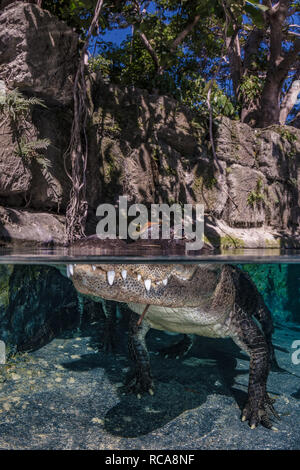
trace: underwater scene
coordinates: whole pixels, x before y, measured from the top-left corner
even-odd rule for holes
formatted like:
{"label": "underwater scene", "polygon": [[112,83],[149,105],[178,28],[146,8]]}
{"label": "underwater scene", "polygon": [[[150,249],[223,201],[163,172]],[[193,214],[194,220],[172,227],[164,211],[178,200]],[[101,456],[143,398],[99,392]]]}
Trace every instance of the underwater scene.
{"label": "underwater scene", "polygon": [[[266,264],[178,263],[81,264],[0,264],[0,337],[1,341],[0,394],[1,449],[239,449],[300,449],[300,264]],[[150,301],[150,309],[144,311]]]}

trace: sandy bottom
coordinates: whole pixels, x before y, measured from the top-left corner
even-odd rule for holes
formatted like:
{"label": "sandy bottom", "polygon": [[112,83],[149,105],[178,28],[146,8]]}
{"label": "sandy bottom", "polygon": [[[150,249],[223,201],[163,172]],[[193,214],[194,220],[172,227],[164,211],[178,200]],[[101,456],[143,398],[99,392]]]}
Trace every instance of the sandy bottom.
{"label": "sandy bottom", "polygon": [[176,341],[177,337],[153,330],[147,335],[155,384],[155,396],[145,395],[140,400],[135,396],[122,395],[121,388],[129,368],[126,344],[126,329],[119,325],[116,332],[117,346],[115,354],[98,351],[98,342],[102,335],[102,323],[95,323],[77,331],[68,332],[33,353],[18,355],[1,367],[0,380],[0,449],[218,449],[300,449],[300,365],[293,365],[291,359],[293,340],[300,340],[300,328],[296,326],[277,326],[274,341],[278,361],[281,367],[290,373],[271,372],[268,383],[268,391],[276,400],[275,406],[282,419],[277,425],[279,432],[273,432],[260,427],[251,431],[247,423],[240,422],[241,408],[246,399],[249,358],[229,340],[199,338],[187,357],[180,359],[166,359],[156,354],[159,348]]}

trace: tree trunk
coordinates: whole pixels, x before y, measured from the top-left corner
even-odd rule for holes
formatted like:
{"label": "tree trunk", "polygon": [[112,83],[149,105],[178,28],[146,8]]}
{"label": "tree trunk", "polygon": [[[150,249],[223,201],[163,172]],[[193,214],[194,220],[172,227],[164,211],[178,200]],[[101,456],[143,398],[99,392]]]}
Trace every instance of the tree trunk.
{"label": "tree trunk", "polygon": [[257,99],[248,104],[243,104],[243,105],[241,113],[241,122],[245,123],[252,127],[255,127],[258,121],[259,117],[259,113],[260,109],[259,104],[259,100]]}
{"label": "tree trunk", "polygon": [[268,74],[261,98],[260,107],[259,119],[257,123],[257,127],[263,128],[269,126],[273,124],[279,124],[280,108],[280,96],[282,83],[275,74]]}
{"label": "tree trunk", "polygon": [[[243,70],[243,74],[242,79],[257,74],[257,66],[256,62],[260,45],[264,37],[264,31],[261,29],[255,28],[250,34],[248,39],[245,45],[244,52]],[[242,95],[238,98],[242,105],[241,118],[241,122],[246,123],[251,126],[255,126],[258,120],[258,115],[260,103],[259,102],[259,98],[255,98],[254,100],[250,101],[243,100]]]}
{"label": "tree trunk", "polygon": [[281,103],[280,116],[279,118],[280,124],[284,125],[290,112],[291,112],[297,100],[298,96],[300,92],[300,79],[295,79],[297,80],[294,80]]}
{"label": "tree trunk", "polygon": [[240,48],[239,39],[237,35],[234,39],[230,37],[226,38],[226,46],[228,50],[228,56],[230,68],[230,73],[232,81],[234,94],[237,102],[239,95],[239,88],[241,83],[242,69],[241,53]]}
{"label": "tree trunk", "polygon": [[262,93],[260,104],[260,114],[258,123],[258,127],[266,127],[273,124],[279,124],[280,108],[280,98],[282,85],[290,67],[290,61],[294,59],[292,54],[283,52],[282,46],[284,38],[283,31],[288,12],[290,5],[290,0],[280,0],[277,4],[270,8],[268,12],[268,20],[270,27],[270,56],[265,83]]}

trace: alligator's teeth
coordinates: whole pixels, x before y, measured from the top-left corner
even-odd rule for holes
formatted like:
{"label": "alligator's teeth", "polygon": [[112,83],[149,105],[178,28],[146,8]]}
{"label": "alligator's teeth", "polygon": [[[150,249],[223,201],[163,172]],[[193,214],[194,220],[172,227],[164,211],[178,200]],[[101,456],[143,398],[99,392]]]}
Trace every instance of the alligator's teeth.
{"label": "alligator's teeth", "polygon": [[141,279],[141,275],[139,273],[137,276],[137,280],[140,281]]}
{"label": "alligator's teeth", "polygon": [[74,272],[73,266],[72,264],[68,264],[67,267],[67,275],[68,277],[73,276]]}
{"label": "alligator's teeth", "polygon": [[150,291],[151,285],[151,281],[152,280],[148,279],[144,281],[145,287],[147,291]]}
{"label": "alligator's teeth", "polygon": [[93,272],[94,271],[96,270],[96,266],[94,265],[92,265]]}
{"label": "alligator's teeth", "polygon": [[113,285],[114,280],[115,276],[115,271],[108,271],[107,274],[107,278],[109,285]]}
{"label": "alligator's teeth", "polygon": [[127,270],[122,270],[121,274],[124,281],[125,279],[126,281],[127,275]]}
{"label": "alligator's teeth", "polygon": [[164,283],[162,284],[166,286],[168,282],[168,281],[167,277],[166,279],[163,279],[162,283]]}

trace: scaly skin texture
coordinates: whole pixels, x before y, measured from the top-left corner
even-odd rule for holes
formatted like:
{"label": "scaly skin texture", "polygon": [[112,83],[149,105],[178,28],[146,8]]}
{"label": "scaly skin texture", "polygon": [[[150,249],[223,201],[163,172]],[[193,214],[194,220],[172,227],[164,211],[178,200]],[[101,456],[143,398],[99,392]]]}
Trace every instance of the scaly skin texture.
{"label": "scaly skin texture", "polygon": [[[127,386],[127,390],[140,394],[147,391],[152,394],[154,389],[145,339],[148,329],[153,328],[187,334],[214,337],[230,337],[250,355],[250,365],[248,399],[242,414],[242,421],[248,421],[252,429],[260,423],[265,427],[275,429],[271,421],[271,414],[277,416],[266,390],[267,380],[271,362],[275,358],[271,341],[273,326],[270,313],[256,287],[247,275],[237,267],[231,265],[205,264],[200,265],[188,264],[136,264],[134,265],[77,265],[73,267],[71,276],[76,289],[82,293],[101,297],[108,300],[127,303],[133,313],[130,324],[129,349],[135,368]],[[139,324],[138,319],[148,305],[144,320]],[[184,338],[185,348],[190,346],[188,340]],[[260,323],[259,327],[254,318]]]}

